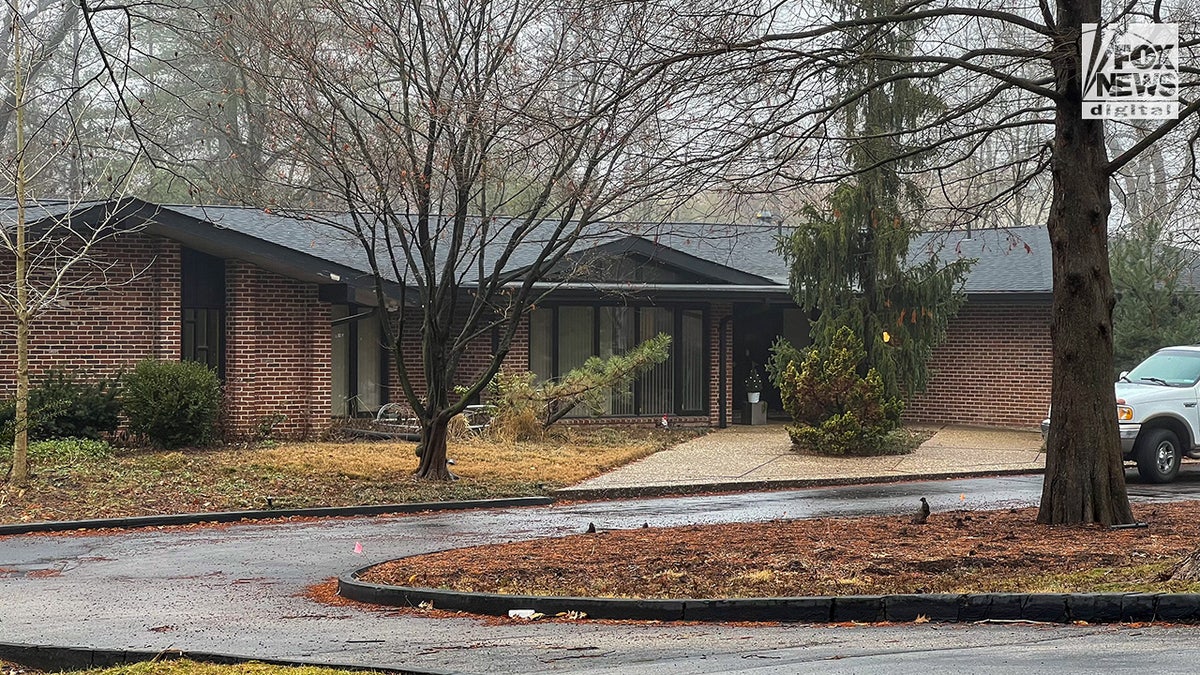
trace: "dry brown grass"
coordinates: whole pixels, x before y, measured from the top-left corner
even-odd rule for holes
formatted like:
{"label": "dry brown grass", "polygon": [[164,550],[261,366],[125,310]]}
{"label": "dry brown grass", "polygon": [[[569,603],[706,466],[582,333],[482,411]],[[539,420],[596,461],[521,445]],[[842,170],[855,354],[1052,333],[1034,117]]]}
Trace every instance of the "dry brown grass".
{"label": "dry brown grass", "polygon": [[564,485],[573,484],[654,453],[663,447],[664,436],[660,434],[646,434],[640,438],[627,438],[623,442],[607,443],[593,435],[574,434],[570,436],[548,434],[539,441],[515,442],[491,441],[479,438],[450,445],[449,453],[458,463],[454,470],[462,476],[482,479],[491,478],[516,481],[548,480]]}
{"label": "dry brown grass", "polygon": [[[654,453],[673,437],[649,431],[583,433],[567,431],[547,435],[536,441],[511,441],[493,437],[470,436],[449,442],[448,455],[456,461],[455,472],[464,478],[543,482],[570,485]],[[285,470],[338,475],[350,478],[378,479],[414,471],[418,465],[414,442],[340,442],[286,443],[273,448],[238,452],[222,458],[222,462],[266,464]]]}
{"label": "dry brown grass", "polygon": [[360,441],[356,442],[332,442],[282,443],[272,448],[243,450],[221,454],[221,464],[257,464],[271,466],[286,471],[342,476],[348,478],[376,480],[399,474],[410,473],[417,467],[417,459],[414,453],[415,444],[404,442]]}
{"label": "dry brown grass", "polygon": [[30,489],[20,490],[0,483],[0,523],[264,508],[269,497],[274,507],[336,506],[544,495],[679,442],[691,434],[650,430],[619,432],[601,429],[583,433],[554,432],[535,442],[514,443],[475,436],[449,443],[449,456],[457,461],[453,469],[462,479],[451,482],[422,481],[411,476],[417,465],[414,443],[381,441],[284,443],[271,447],[246,447],[178,452],[124,451],[112,456],[81,457],[70,461],[49,457],[34,465]]}

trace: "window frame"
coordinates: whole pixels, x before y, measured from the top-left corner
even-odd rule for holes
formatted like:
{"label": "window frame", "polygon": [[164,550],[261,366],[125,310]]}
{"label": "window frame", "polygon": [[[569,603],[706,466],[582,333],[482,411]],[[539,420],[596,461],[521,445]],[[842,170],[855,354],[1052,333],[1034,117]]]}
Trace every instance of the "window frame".
{"label": "window frame", "polygon": [[[346,316],[332,319],[330,323],[331,334],[341,324],[346,324],[346,353],[345,376],[346,394],[345,401],[346,409],[340,414],[336,412],[336,402],[331,399],[330,414],[335,417],[350,417],[349,401],[358,399],[360,394],[359,359],[359,322],[366,320],[379,321],[380,308],[352,303],[335,303],[330,307],[346,307]],[[391,349],[381,341],[379,358],[380,368],[378,375],[379,399],[379,408],[390,403],[390,377]],[[332,347],[330,352],[331,382],[331,393],[333,379],[337,377],[334,366]],[[353,416],[358,416],[365,411],[359,409],[357,405]]]}
{"label": "window frame", "polygon": [[[182,246],[179,255],[179,360],[192,361],[204,364],[215,372],[220,380],[224,381],[226,376],[227,312],[226,263],[225,259]],[[205,335],[210,339],[202,349],[208,358],[200,359],[196,339],[198,325],[210,326],[208,319],[214,313],[216,317],[215,335],[205,329]],[[190,325],[193,336],[190,353],[185,336]],[[195,317],[189,321],[188,312],[195,312]],[[210,344],[215,337],[216,345]]]}
{"label": "window frame", "polygon": [[[535,311],[551,311],[550,346],[551,377],[560,377],[560,307],[586,307],[592,309],[592,355],[600,355],[600,334],[601,308],[624,307],[634,310],[633,324],[634,331],[633,345],[641,344],[645,339],[641,334],[641,312],[643,308],[667,309],[672,312],[672,411],[666,414],[677,416],[698,417],[710,415],[712,406],[709,393],[712,381],[710,308],[707,304],[694,302],[664,303],[643,302],[625,303],[606,301],[576,301],[564,300],[541,303]],[[683,359],[677,357],[678,342],[683,330],[683,315],[684,311],[700,311],[701,360],[702,374],[700,383],[702,408],[694,410],[684,409],[681,389],[684,369]],[[533,370],[534,344],[530,330],[526,360],[526,370]],[[643,403],[640,388],[634,381],[633,392],[633,409],[640,412]],[[609,415],[605,417],[626,418],[651,418],[664,414],[636,412],[631,414]]]}

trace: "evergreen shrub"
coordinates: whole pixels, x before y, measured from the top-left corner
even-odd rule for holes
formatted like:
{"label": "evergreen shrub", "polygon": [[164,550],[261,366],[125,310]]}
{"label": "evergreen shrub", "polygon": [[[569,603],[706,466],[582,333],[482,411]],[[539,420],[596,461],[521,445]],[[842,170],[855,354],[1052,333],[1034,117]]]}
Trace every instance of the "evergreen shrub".
{"label": "evergreen shrub", "polygon": [[904,405],[900,397],[887,397],[882,379],[876,370],[870,368],[865,377],[859,374],[858,366],[867,357],[862,343],[850,328],[842,327],[827,349],[813,348],[806,351],[800,363],[790,362],[783,371],[781,393],[784,408],[795,422],[787,428],[793,444],[803,451],[825,455],[875,455],[896,453],[900,447],[889,436],[898,429]]}
{"label": "evergreen shrub", "polygon": [[167,449],[205,445],[214,441],[221,400],[220,383],[215,373],[202,363],[183,361],[144,360],[125,376],[122,398],[131,433],[144,435],[153,445]]}

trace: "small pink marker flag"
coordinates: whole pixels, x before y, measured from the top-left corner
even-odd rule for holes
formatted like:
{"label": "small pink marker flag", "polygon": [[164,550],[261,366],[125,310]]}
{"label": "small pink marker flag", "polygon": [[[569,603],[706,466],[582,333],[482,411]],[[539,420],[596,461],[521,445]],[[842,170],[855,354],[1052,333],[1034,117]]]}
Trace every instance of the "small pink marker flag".
{"label": "small pink marker flag", "polygon": [[354,548],[354,554],[359,555],[363,555],[363,547],[360,542],[356,542]]}

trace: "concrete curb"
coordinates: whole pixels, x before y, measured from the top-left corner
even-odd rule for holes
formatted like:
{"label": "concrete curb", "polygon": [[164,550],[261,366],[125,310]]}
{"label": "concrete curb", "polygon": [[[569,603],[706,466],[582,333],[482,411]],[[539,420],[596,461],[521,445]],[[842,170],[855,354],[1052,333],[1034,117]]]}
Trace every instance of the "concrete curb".
{"label": "concrete curb", "polygon": [[735,622],[742,621],[821,623],[836,622],[911,622],[922,616],[933,622],[1027,621],[1053,623],[1109,623],[1162,621],[1176,623],[1200,622],[1200,594],[1151,594],[1129,593],[1061,594],[990,593],[972,594],[923,594],[726,599],[619,599],[474,593],[373,584],[357,579],[369,566],[338,578],[339,595],[361,602],[390,606],[411,607],[427,602],[437,609],[503,616],[511,609],[530,609],[550,617],[562,612],[584,612],[592,619]]}
{"label": "concrete curb", "polygon": [[294,517],[332,517],[363,516],[434,511],[502,508],[551,505],[555,500],[550,497],[518,497],[494,499],[357,506],[235,511],[161,515],[67,521],[49,521],[0,525],[0,536],[33,533],[96,529],[125,529],[206,523],[221,523]]}
{"label": "concrete curb", "polygon": [[334,668],[355,671],[373,671],[403,675],[444,675],[437,671],[421,671],[391,667],[266,658],[168,649],[159,651],[103,649],[83,647],[64,647],[48,645],[33,645],[17,643],[0,643],[0,659],[8,660],[26,667],[49,672],[109,667],[155,660],[188,659],[201,662],[220,664],[237,664],[253,661],[275,665],[300,667],[307,666]]}
{"label": "concrete curb", "polygon": [[781,490],[788,489],[895,483],[925,480],[943,480],[1043,474],[1045,469],[1003,469],[972,472],[950,472],[927,474],[912,474],[877,476],[749,481],[633,486],[625,486],[609,488],[562,488],[552,493],[556,500],[591,501],[626,498],[676,496],[683,496],[699,494]]}

